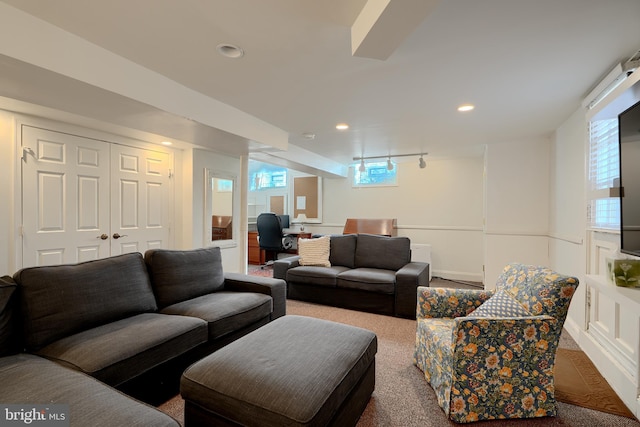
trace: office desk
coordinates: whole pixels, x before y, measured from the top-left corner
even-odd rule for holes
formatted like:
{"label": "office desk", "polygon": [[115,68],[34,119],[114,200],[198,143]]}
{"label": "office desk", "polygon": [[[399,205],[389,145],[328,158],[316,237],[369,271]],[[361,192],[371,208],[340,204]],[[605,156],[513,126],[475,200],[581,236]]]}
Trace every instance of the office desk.
{"label": "office desk", "polygon": [[298,249],[297,241],[298,239],[303,238],[311,238],[311,235],[312,236],[310,232],[295,230],[291,230],[287,229],[288,230],[283,230],[283,235],[288,235],[293,237],[293,244],[292,248],[284,252],[292,254],[298,254],[297,247]]}
{"label": "office desk", "polygon": [[[257,231],[248,231],[248,264],[261,265],[265,263],[265,251],[260,249],[259,244]],[[297,239],[302,238],[311,238],[311,233],[305,231],[293,230],[287,229],[285,234],[295,237],[294,242],[294,246],[290,249],[282,253],[298,255],[297,246]]]}
{"label": "office desk", "polygon": [[265,251],[260,249],[259,244],[257,231],[248,231],[248,263],[251,264],[261,265],[265,263]]}

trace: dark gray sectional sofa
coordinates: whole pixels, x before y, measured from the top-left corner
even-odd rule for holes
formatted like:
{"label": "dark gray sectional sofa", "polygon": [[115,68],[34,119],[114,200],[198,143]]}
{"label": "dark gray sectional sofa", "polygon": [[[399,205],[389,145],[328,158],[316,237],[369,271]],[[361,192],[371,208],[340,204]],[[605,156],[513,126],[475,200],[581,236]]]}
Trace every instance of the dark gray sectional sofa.
{"label": "dark gray sectional sofa", "polygon": [[274,263],[274,278],[286,280],[288,298],[353,309],[416,319],[417,286],[429,286],[429,264],[422,262],[411,262],[410,240],[405,237],[390,237],[366,234],[330,235],[330,267],[300,265],[298,256],[280,259]]}
{"label": "dark gray sectional sofa", "polygon": [[151,372],[160,372],[163,366],[179,367],[173,380],[177,385],[183,368],[203,356],[285,314],[285,284],[283,280],[223,273],[219,247],[186,251],[159,250],[122,255],[78,264],[27,268],[20,270],[12,278],[5,276],[0,284],[0,403],[69,403],[73,425],[99,425],[82,417],[104,414],[104,425],[176,425],[175,421],[151,407],[131,398],[112,387],[124,390]]}

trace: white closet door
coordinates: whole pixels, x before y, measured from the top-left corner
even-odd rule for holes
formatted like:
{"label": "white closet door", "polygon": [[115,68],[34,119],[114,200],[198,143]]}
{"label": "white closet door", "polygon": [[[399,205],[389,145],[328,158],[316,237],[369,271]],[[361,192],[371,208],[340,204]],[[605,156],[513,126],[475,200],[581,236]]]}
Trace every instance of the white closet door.
{"label": "white closet door", "polygon": [[23,125],[22,140],[24,155],[22,165],[23,267],[79,262],[104,257],[110,255],[109,182],[110,144],[100,141]]}
{"label": "white closet door", "polygon": [[171,202],[170,195],[170,159],[167,153],[146,150],[113,144],[111,150],[112,173],[111,178],[111,221],[112,255],[139,251],[143,253],[149,249],[167,248],[169,240],[169,207]]}

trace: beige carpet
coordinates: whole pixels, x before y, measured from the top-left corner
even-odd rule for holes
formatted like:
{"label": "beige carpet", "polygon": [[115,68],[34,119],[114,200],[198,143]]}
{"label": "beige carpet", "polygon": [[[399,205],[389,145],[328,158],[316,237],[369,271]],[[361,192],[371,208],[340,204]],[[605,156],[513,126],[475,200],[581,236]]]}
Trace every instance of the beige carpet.
{"label": "beige carpet", "polygon": [[[378,335],[378,352],[376,358],[376,384],[374,393],[359,422],[358,427],[382,426],[403,427],[416,426],[429,427],[453,426],[458,425],[449,421],[437,403],[435,394],[420,371],[412,364],[412,360],[415,335],[415,321],[312,304],[291,300],[287,300],[287,313],[316,317],[345,323],[369,329]],[[520,420],[479,422],[471,426],[507,427],[516,426],[522,427],[545,426],[596,427],[640,427],[638,420],[560,402],[558,417]],[[183,402],[179,396],[161,405],[160,409],[182,421]],[[572,349],[576,345],[571,339],[563,336],[561,346]]]}

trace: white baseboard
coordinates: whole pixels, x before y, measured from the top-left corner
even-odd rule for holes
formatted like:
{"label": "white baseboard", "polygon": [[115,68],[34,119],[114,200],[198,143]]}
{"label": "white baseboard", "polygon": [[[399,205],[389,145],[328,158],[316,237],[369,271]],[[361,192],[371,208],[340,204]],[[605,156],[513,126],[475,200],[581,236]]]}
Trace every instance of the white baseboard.
{"label": "white baseboard", "polygon": [[582,328],[571,318],[567,317],[563,326],[567,331],[573,340],[580,346],[581,332]]}
{"label": "white baseboard", "polygon": [[452,271],[442,270],[434,270],[431,276],[440,277],[444,279],[455,280],[460,280],[474,282],[483,282],[482,274],[469,273],[463,272]]}

